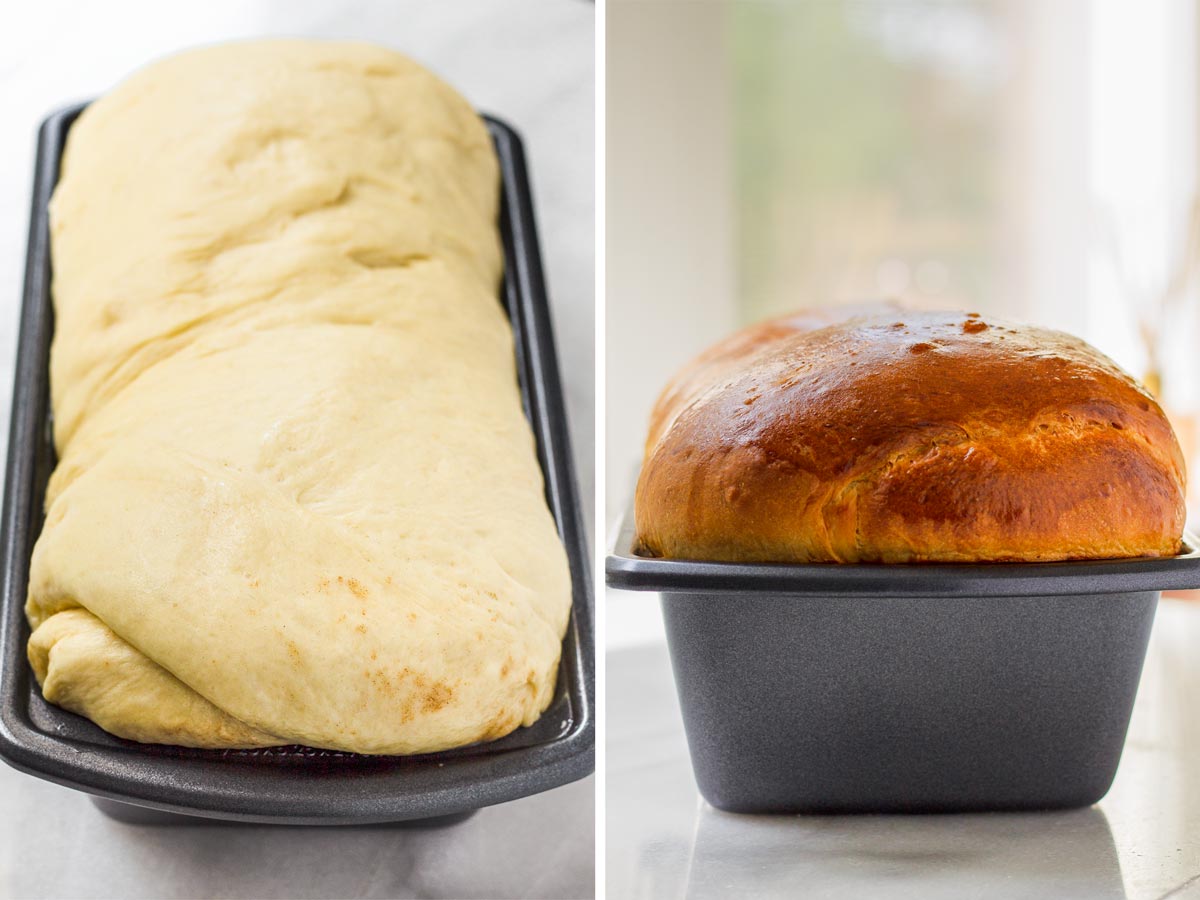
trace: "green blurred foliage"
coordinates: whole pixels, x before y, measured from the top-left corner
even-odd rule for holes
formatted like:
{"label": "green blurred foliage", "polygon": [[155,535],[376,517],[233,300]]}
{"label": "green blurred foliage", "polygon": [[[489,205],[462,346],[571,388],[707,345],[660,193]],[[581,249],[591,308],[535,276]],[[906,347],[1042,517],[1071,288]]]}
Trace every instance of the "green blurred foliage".
{"label": "green blurred foliage", "polygon": [[[883,260],[899,260],[914,268],[931,261],[945,271],[944,299],[963,303],[986,302],[996,283],[1002,216],[1000,187],[1004,114],[1001,93],[1005,22],[995,4],[986,2],[823,0],[788,2],[740,1],[729,5],[729,31],[732,62],[740,285],[746,321],[803,306],[858,301],[878,296],[875,273]],[[989,52],[971,59],[973,45]],[[909,297],[920,302],[937,302],[937,297]]]}

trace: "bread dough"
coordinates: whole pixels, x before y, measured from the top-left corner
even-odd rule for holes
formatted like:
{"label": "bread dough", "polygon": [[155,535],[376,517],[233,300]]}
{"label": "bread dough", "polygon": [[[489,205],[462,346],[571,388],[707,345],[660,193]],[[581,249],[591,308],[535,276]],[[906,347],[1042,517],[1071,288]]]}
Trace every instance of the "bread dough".
{"label": "bread dough", "polygon": [[153,64],[89,107],[72,129],[51,211],[56,322],[51,368],[58,464],[47,493],[47,519],[33,555],[27,614],[34,629],[29,656],[47,698],[128,739],[203,747],[247,747],[294,743],[377,755],[428,752],[501,736],[538,718],[551,699],[570,603],[570,581],[515,381],[512,336],[496,293],[502,262],[496,227],[498,170],[486,128],[463,99],[431,74],[397,53],[365,44],[269,41],[204,48]]}

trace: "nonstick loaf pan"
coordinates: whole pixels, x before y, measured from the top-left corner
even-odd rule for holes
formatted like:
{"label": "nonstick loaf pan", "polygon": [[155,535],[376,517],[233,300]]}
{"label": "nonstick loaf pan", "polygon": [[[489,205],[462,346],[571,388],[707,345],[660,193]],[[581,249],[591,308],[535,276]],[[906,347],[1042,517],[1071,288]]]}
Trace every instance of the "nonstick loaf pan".
{"label": "nonstick loaf pan", "polygon": [[694,771],[702,795],[716,808],[744,813],[929,812],[1050,809],[1089,806],[1107,793],[1118,767],[1160,591],[1200,587],[1200,545],[1189,535],[1186,552],[1174,558],[1027,564],[947,565],[786,565],[711,563],[637,557],[630,514],[605,565],[610,587],[658,592]]}
{"label": "nonstick loaf pan", "polygon": [[545,478],[546,497],[567,550],[573,586],[573,605],[553,702],[537,723],[495,742],[417,757],[371,757],[299,747],[238,751],[210,751],[139,744],[114,738],[87,720],[44,702],[25,657],[29,630],[23,612],[31,552],[42,525],[44,491],[55,462],[49,406],[48,361],[53,322],[47,205],[55,184],[66,134],[84,105],[63,109],[46,119],[40,130],[10,433],[2,527],[3,599],[0,635],[0,756],[20,770],[109,799],[165,812],[244,821],[301,824],[340,824],[385,822],[454,815],[548,789],[587,776],[594,768],[594,671],[591,582],[583,527],[522,145],[515,131],[497,119],[485,117],[500,161],[503,184],[500,221],[506,263],[501,298],[513,328],[520,388]]}

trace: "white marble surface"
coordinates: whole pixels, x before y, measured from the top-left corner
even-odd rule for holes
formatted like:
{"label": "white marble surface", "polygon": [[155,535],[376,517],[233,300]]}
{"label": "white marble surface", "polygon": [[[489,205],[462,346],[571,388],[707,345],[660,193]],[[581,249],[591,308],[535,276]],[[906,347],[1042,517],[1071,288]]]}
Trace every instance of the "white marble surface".
{"label": "white marble surface", "polygon": [[1099,804],[1086,810],[1029,814],[890,816],[739,816],[716,811],[700,799],[692,777],[665,646],[657,641],[610,652],[608,659],[607,851],[606,874],[608,896],[627,898],[843,898],[1130,898],[1134,900],[1200,898],[1200,645],[1200,601],[1165,600],[1160,607],[1126,748],[1113,788]]}
{"label": "white marble surface", "polygon": [[[279,35],[370,39],[404,50],[437,70],[482,109],[508,119],[524,136],[530,163],[587,522],[592,522],[594,305],[594,8],[583,0],[394,0],[390,2],[291,0],[214,0],[185,4],[127,0],[91,3],[43,1],[0,4],[0,417],[7,418],[24,252],[35,128],[47,111],[96,94],[145,61],[189,45],[238,38]],[[123,825],[103,817],[85,796],[0,767],[0,897],[501,897],[584,897],[593,893],[593,780],[490,809],[447,829],[297,829]]]}
{"label": "white marble surface", "polygon": [[0,771],[0,896],[15,898],[142,898],[153,900],[181,898],[539,898],[592,897],[594,877],[593,778],[529,798],[482,810],[464,821],[443,827],[368,827],[322,828],[214,825],[130,825],[108,818],[83,794],[6,770]]}

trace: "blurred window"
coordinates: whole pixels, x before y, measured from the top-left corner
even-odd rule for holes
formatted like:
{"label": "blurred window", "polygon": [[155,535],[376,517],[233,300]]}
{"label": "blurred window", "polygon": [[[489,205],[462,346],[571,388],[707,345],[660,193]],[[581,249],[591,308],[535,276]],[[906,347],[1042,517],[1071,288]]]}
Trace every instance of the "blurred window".
{"label": "blurred window", "polygon": [[1003,230],[1010,214],[1004,189],[1006,105],[1012,102],[1014,22],[1001,5],[981,2],[927,2],[899,3],[831,2],[741,2],[729,6],[729,35],[733,64],[741,315],[746,321],[805,305],[852,302],[878,296],[902,296],[911,300],[993,306],[1009,293]]}

